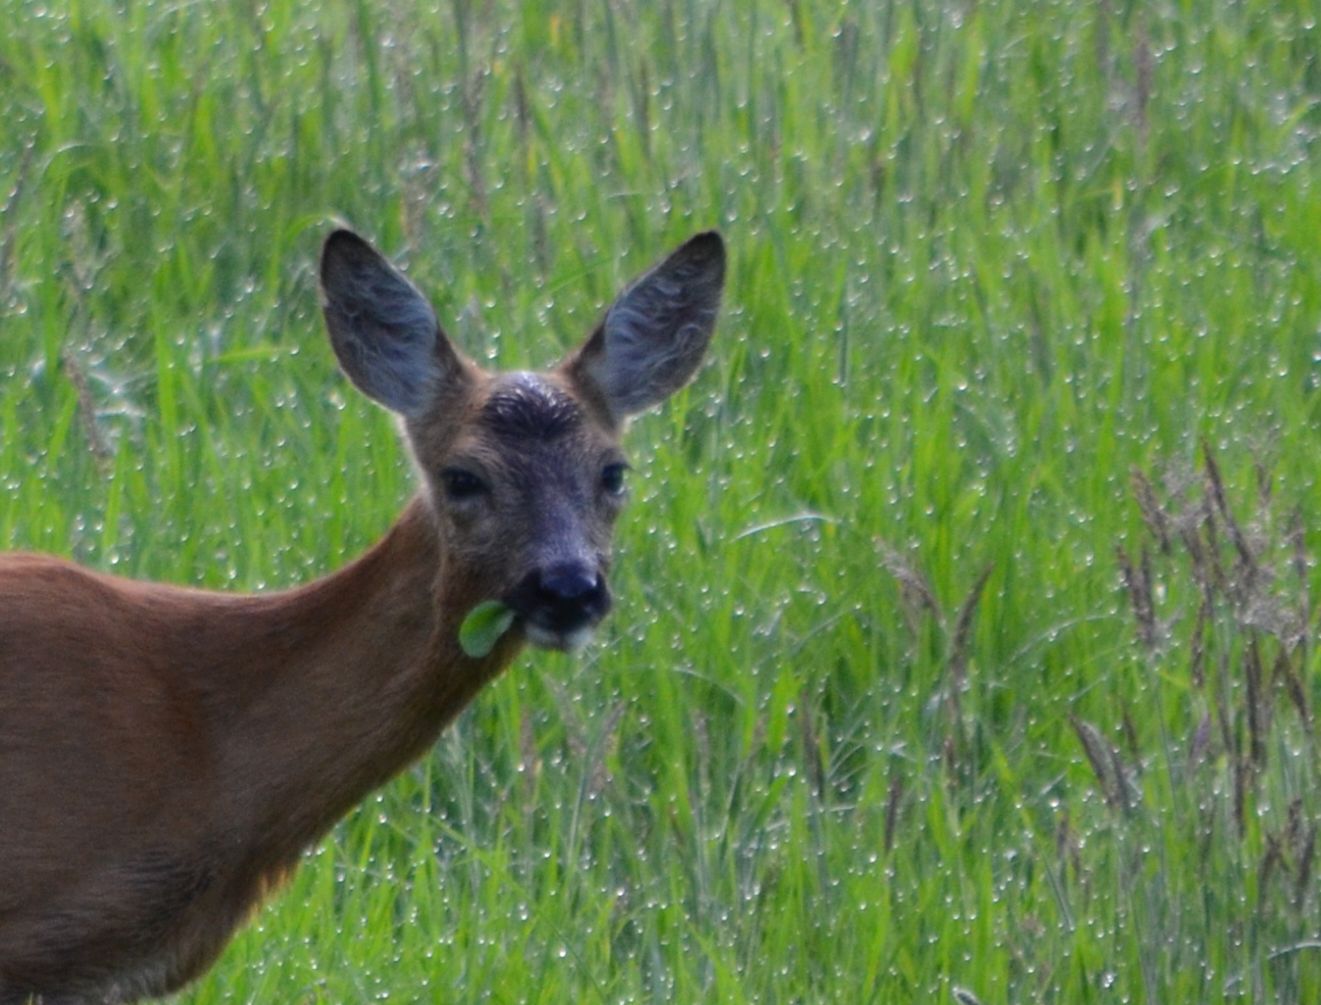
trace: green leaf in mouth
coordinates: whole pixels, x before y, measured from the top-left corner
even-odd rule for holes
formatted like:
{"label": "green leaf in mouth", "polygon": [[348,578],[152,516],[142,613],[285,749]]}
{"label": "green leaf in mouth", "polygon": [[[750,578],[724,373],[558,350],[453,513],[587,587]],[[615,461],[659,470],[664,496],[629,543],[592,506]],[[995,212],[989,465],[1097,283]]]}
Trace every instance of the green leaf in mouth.
{"label": "green leaf in mouth", "polygon": [[499,600],[488,600],[476,605],[464,619],[459,629],[459,643],[464,652],[472,658],[482,658],[490,653],[500,638],[510,628],[515,616],[513,610]]}

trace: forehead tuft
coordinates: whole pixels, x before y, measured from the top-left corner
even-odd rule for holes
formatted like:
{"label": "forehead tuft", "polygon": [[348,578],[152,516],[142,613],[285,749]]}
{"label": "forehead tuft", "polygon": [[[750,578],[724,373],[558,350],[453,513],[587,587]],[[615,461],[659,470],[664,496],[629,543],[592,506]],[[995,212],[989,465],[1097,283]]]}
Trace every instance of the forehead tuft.
{"label": "forehead tuft", "polygon": [[583,422],[583,414],[580,405],[570,394],[536,374],[526,373],[512,373],[500,379],[481,408],[478,421],[499,436],[522,438],[551,439],[574,430]]}

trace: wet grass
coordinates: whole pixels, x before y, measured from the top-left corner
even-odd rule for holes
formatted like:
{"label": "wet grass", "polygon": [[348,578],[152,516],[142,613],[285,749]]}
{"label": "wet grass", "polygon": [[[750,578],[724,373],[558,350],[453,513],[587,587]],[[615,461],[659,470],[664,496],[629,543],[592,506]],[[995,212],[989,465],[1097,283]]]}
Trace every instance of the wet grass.
{"label": "wet grass", "polygon": [[617,609],[605,638],[582,659],[532,655],[484,695],[428,758],[348,819],[183,1001],[880,1002],[1313,1001],[1321,994],[1317,874],[1317,454],[1320,430],[1321,39],[1311,3],[746,3],[382,6],[36,3],[0,3],[0,545],[51,550],[130,575],[243,590],[298,582],[341,564],[385,529],[411,488],[389,421],[338,378],[320,328],[310,265],[331,219],[347,219],[407,263],[461,343],[504,366],[545,364],[583,335],[620,282],[691,231],[718,224],[733,250],[729,295],[713,362],[694,389],[634,429],[635,498],[622,532]]}

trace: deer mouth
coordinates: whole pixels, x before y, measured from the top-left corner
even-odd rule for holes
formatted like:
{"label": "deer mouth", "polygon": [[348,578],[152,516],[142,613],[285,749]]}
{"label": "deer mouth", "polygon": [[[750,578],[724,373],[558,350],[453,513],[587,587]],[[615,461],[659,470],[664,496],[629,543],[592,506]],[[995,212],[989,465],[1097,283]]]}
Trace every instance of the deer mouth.
{"label": "deer mouth", "polygon": [[609,606],[608,596],[587,606],[568,608],[561,605],[549,607],[535,607],[529,610],[512,605],[518,613],[518,619],[528,643],[542,648],[571,652],[582,648],[591,640],[596,628],[607,613]]}
{"label": "deer mouth", "polygon": [[524,627],[525,636],[530,644],[542,648],[565,652],[575,652],[583,648],[590,642],[595,630],[595,623],[570,630],[549,630],[533,622],[525,622]]}

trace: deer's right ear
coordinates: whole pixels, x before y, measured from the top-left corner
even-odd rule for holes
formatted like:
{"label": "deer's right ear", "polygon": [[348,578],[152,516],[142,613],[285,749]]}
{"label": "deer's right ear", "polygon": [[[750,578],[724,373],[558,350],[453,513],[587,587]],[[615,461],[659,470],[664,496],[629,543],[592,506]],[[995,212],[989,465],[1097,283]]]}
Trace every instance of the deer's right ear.
{"label": "deer's right ear", "polygon": [[380,404],[405,416],[421,415],[448,386],[465,379],[462,361],[442,331],[427,299],[369,243],[349,230],[335,230],[324,243],[320,265],[322,304],[330,340],[343,371],[360,390]]}

